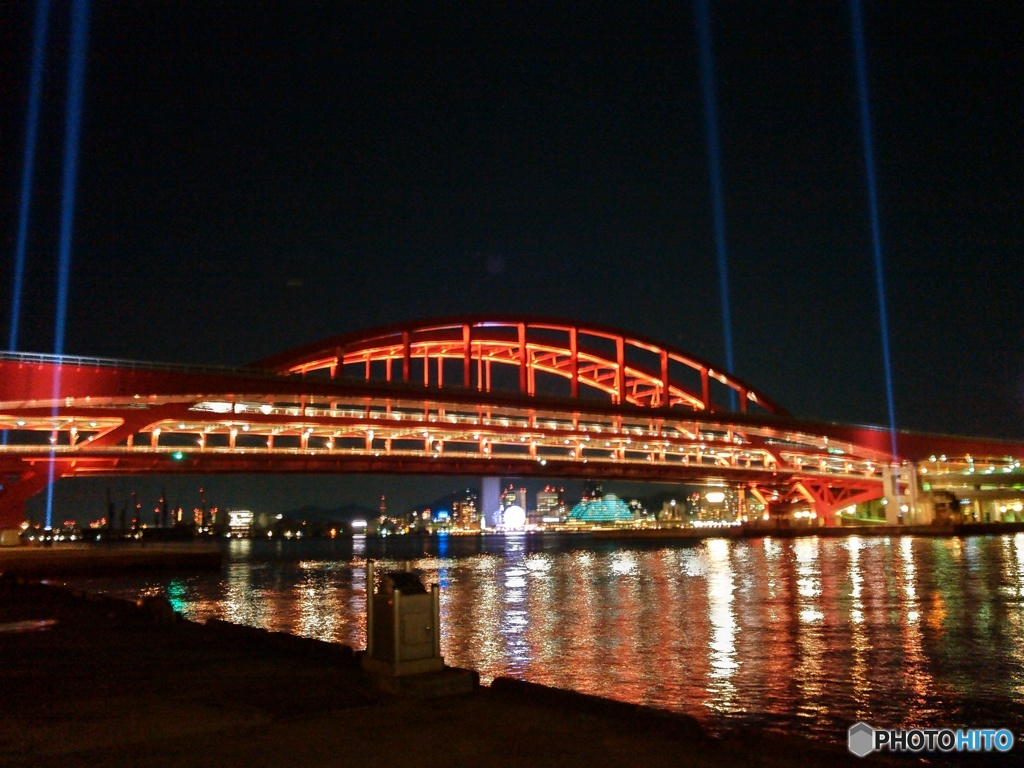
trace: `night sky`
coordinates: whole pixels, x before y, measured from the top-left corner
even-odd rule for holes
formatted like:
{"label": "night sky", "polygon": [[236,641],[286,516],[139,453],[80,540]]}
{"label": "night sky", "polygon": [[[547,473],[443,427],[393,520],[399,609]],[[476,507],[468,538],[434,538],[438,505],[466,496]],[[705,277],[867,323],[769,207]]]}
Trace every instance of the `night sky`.
{"label": "night sky", "polygon": [[[692,3],[137,2],[94,0],[91,7],[65,353],[189,363],[243,364],[324,337],[386,323],[468,312],[548,315],[634,330],[722,365],[725,357],[697,29]],[[863,13],[897,426],[913,430],[1024,439],[1024,8],[1016,2],[865,2]],[[849,3],[712,2],[713,41],[735,372],[801,418],[887,425],[889,421]],[[69,32],[68,2],[55,2],[50,22],[19,350],[52,352]],[[8,338],[35,3],[0,0],[0,307],[0,331]],[[367,501],[371,479],[352,483]]]}

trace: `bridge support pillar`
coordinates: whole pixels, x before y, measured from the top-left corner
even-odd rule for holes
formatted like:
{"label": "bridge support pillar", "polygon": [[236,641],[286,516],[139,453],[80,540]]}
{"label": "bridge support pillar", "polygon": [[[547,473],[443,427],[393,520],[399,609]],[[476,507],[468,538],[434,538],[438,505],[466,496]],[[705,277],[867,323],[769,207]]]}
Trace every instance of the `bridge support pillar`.
{"label": "bridge support pillar", "polygon": [[886,518],[886,523],[890,525],[907,524],[925,524],[931,522],[930,516],[925,509],[919,510],[918,497],[918,477],[914,465],[890,465],[883,468],[882,473]]}

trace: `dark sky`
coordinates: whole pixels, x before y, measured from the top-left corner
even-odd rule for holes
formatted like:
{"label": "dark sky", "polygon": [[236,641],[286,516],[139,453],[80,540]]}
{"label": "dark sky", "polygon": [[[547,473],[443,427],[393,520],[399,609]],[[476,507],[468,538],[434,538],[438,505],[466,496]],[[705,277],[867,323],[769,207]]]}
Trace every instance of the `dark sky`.
{"label": "dark sky", "polygon": [[[66,353],[146,360],[240,364],[324,337],[385,323],[465,312],[549,314],[637,331],[721,364],[725,360],[696,28],[692,3],[135,2],[94,0],[91,11]],[[1008,2],[868,2],[864,14],[897,425],[908,429],[1024,439],[1024,60],[1024,7]],[[801,417],[880,424],[888,423],[867,188],[848,3],[756,1],[711,4],[736,373]],[[67,2],[55,2],[47,56],[20,350],[52,352],[68,37]],[[34,3],[0,0],[1,328],[7,341]]]}

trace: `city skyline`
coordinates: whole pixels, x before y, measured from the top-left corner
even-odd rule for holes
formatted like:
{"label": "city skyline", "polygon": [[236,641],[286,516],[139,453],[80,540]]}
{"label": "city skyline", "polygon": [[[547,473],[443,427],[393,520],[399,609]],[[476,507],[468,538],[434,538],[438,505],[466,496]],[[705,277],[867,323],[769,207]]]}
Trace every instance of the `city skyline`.
{"label": "city skyline", "polygon": [[[56,523],[72,517],[84,524],[105,516],[109,497],[117,510],[138,500],[148,520],[163,497],[173,510],[180,508],[188,512],[201,507],[203,498],[211,505],[227,510],[250,509],[255,513],[275,514],[293,512],[307,507],[329,510],[355,504],[371,511],[379,508],[381,494],[386,497],[389,511],[404,514],[430,505],[438,499],[470,489],[479,493],[482,478],[453,476],[431,479],[384,476],[372,478],[380,483],[376,492],[368,478],[360,478],[360,483],[347,485],[352,494],[346,496],[346,475],[312,479],[275,475],[246,475],[241,483],[238,477],[208,475],[143,478],[126,476],[68,481],[58,484],[54,511]],[[530,500],[545,487],[554,484],[564,490],[566,499],[574,503],[584,496],[585,481],[571,479],[529,478],[502,478],[505,488],[511,480],[516,488],[527,487]],[[645,497],[678,491],[680,502],[694,486],[681,484],[610,482],[607,491],[625,497]],[[45,518],[45,498],[37,494],[27,505],[27,518],[40,524]],[[397,493],[388,493],[389,482]]]}

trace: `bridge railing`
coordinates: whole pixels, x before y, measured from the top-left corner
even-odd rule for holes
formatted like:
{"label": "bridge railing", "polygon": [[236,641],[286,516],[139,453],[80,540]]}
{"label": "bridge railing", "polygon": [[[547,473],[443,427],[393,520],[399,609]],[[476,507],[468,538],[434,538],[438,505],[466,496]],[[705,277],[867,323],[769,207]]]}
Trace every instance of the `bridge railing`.
{"label": "bridge railing", "polygon": [[217,365],[205,365],[129,360],[110,358],[78,356],[28,352],[0,351],[0,361],[9,361],[22,363],[111,368],[165,372],[180,372],[239,375],[260,378],[278,378],[277,374],[271,373],[263,369]]}

